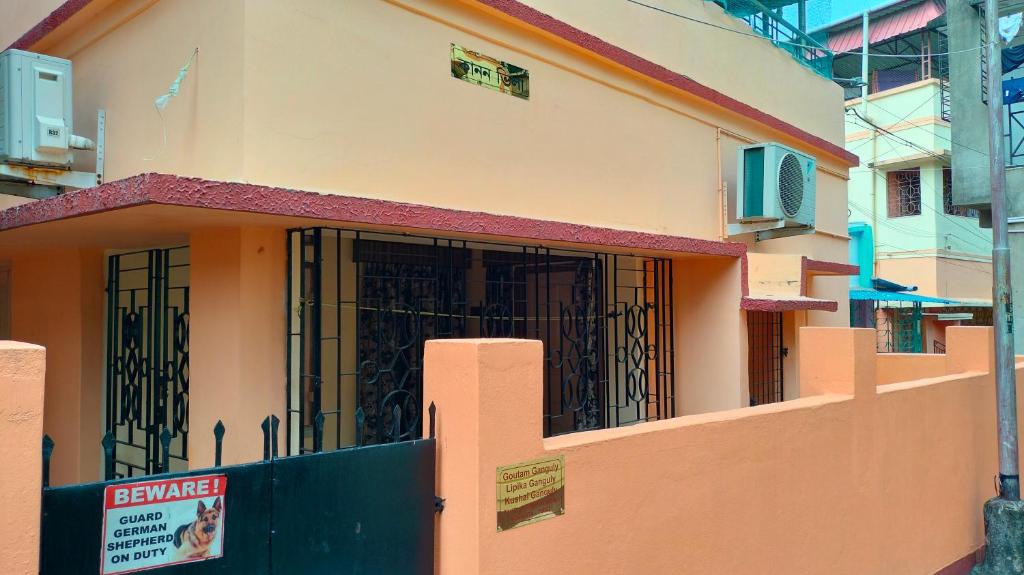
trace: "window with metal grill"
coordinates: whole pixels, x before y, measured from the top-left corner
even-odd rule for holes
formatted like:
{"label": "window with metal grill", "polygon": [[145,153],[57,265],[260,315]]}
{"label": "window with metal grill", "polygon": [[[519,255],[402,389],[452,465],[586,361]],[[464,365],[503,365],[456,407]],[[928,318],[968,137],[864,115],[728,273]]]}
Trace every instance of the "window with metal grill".
{"label": "window with metal grill", "polygon": [[544,345],[544,436],[549,436],[675,417],[672,261],[662,258],[334,228],[307,228],[290,231],[289,258],[288,416],[286,423],[289,455],[422,438],[423,432],[422,400],[424,348],[426,340],[449,338],[513,337],[540,340]]}
{"label": "window with metal grill", "polygon": [[899,217],[921,215],[921,177],[919,168],[904,170],[887,171],[888,218]]}
{"label": "window with metal grill", "polygon": [[951,168],[945,167],[943,170],[943,199],[944,213],[948,215],[952,215],[964,217],[976,218],[980,215],[977,209],[954,205],[952,197],[952,185]]}

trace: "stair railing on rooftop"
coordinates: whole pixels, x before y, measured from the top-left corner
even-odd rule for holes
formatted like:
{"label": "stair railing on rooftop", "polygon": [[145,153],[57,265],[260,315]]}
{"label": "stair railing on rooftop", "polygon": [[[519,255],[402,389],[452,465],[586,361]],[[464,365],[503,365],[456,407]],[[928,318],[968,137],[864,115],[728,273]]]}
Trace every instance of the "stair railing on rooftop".
{"label": "stair railing on rooftop", "polygon": [[726,12],[748,23],[754,31],[770,40],[778,47],[790,53],[793,58],[825,78],[832,79],[833,59],[832,52],[783,17],[781,8],[773,10],[757,0],[711,0],[723,7]]}

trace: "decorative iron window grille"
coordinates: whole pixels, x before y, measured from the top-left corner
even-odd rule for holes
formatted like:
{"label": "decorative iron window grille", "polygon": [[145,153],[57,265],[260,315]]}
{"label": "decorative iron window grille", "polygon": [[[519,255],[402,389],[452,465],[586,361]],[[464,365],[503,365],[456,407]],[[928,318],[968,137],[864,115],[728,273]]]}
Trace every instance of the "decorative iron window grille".
{"label": "decorative iron window grille", "polygon": [[752,406],[783,401],[784,380],[783,359],[787,353],[783,343],[783,318],[781,312],[747,311],[748,335],[748,370],[750,405]]}
{"label": "decorative iron window grille", "polygon": [[[113,457],[115,478],[188,470],[189,335],[189,251],[188,246],[111,255],[108,259],[107,282],[106,429],[115,439]],[[171,433],[171,440],[166,460],[170,469],[165,469],[160,436],[165,429]]]}
{"label": "decorative iron window grille", "polygon": [[923,311],[921,303],[887,300],[850,300],[851,327],[875,328],[877,333],[876,350],[880,353],[925,353],[922,326]]}
{"label": "decorative iron window grille", "polygon": [[887,172],[888,217],[892,218],[917,215],[921,215],[921,181],[919,168],[904,170],[899,170]]}
{"label": "decorative iron window grille", "polygon": [[324,228],[295,229],[289,233],[288,438],[289,454],[421,438],[422,369],[425,340],[443,338],[511,337],[544,341],[544,436],[629,424],[674,416],[672,262],[666,259],[429,237]]}
{"label": "decorative iron window grille", "polygon": [[943,170],[943,198],[944,214],[972,218],[979,218],[979,213],[977,209],[954,205],[952,197],[952,183],[951,168],[945,167]]}

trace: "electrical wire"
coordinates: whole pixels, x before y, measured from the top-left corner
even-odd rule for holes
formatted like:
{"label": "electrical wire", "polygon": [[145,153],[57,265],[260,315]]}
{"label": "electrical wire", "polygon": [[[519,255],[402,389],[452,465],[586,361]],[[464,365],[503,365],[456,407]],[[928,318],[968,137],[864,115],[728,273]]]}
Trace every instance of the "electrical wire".
{"label": "electrical wire", "polygon": [[[985,236],[973,229],[962,225],[958,220],[954,219],[952,215],[937,211],[929,205],[922,201],[921,204],[938,215],[948,219],[952,223],[969,233],[985,241],[986,243],[991,242],[991,238]],[[906,162],[910,160],[900,154],[891,143],[883,138],[886,142],[893,154],[902,161]],[[923,180],[919,180],[923,188],[927,188],[934,198],[937,191]]]}
{"label": "electrical wire", "polygon": [[892,122],[892,126],[898,124],[908,119],[911,115],[915,113],[927,104],[933,102],[939,94],[937,91],[932,93],[932,95],[924,100],[916,107],[902,116],[898,117],[894,113],[890,112],[883,107],[868,101],[867,103],[877,109],[887,113],[891,116],[898,118]]}
{"label": "electrical wire", "polygon": [[[982,45],[959,50],[927,54],[933,57],[944,56],[970,52],[983,49],[989,46],[994,46],[997,42],[991,42]],[[887,54],[868,52],[868,57],[895,58],[907,59],[911,58],[924,56],[924,54],[915,55],[899,54]],[[861,55],[861,50],[848,50],[850,51],[832,52],[833,56],[852,55]]]}
{"label": "electrical wire", "polygon": [[[934,240],[938,240],[938,236],[933,234],[924,233],[908,226],[904,226],[893,221],[893,219],[887,216],[885,220],[877,220],[879,224],[887,226],[894,230],[903,234],[925,239]],[[968,246],[983,251],[990,251],[991,247],[989,243],[975,243],[978,241],[971,238],[964,237],[953,233],[943,234],[961,239]],[[848,200],[849,205],[851,206],[867,218],[873,219],[874,213],[869,209],[853,201]]]}
{"label": "electrical wire", "polygon": [[[982,273],[988,275],[992,274],[991,270],[980,269],[956,263],[956,261],[949,258],[944,258],[946,264],[965,269],[977,273]],[[883,242],[878,242],[877,245],[882,246],[886,246],[894,248],[903,252],[911,252],[916,251],[905,247]],[[990,262],[977,262],[985,264]],[[885,258],[888,259],[899,259],[897,258]]]}
{"label": "electrical wire", "polygon": [[[738,35],[762,39],[767,39],[777,44],[789,45],[809,50],[825,52],[836,56],[857,54],[862,55],[860,51],[850,51],[836,52],[819,44],[809,45],[805,42],[796,42],[767,38],[761,34],[745,32],[699,19],[645,3],[638,0],[625,0],[626,2],[681,19]],[[931,56],[944,56],[980,50],[990,45],[995,45],[995,41],[975,47],[941,53],[932,53]],[[867,57],[898,58],[907,58],[907,55],[894,55],[868,52]]]}
{"label": "electrical wire", "polygon": [[[988,155],[988,152],[983,152],[959,142],[956,142],[936,132],[932,131],[931,134],[937,138],[949,143],[953,146],[969,150],[982,155]],[[925,126],[912,125],[909,129],[916,129],[925,130]],[[875,108],[885,111],[885,109],[875,104]],[[906,119],[906,116],[898,121],[893,123],[894,124],[898,123]],[[933,99],[936,94],[933,94]]]}
{"label": "electrical wire", "polygon": [[[837,52],[823,46],[775,39],[768,39],[774,43],[793,46],[809,50],[826,52],[834,56],[857,55],[864,57],[891,58],[907,59],[914,56],[874,53],[870,51],[866,53],[861,49]],[[625,0],[625,1],[651,10],[705,26],[743,36],[765,39],[763,35],[737,30],[674,12],[635,0]],[[870,126],[861,126],[867,128],[872,127],[893,138],[932,157],[945,162],[945,158],[889,131],[864,118],[855,109],[851,109],[857,117]],[[964,49],[928,54],[932,57],[946,56],[980,50],[996,45],[996,41]],[[990,240],[953,220],[948,220],[974,236],[986,241]],[[896,122],[901,122],[919,109],[934,97],[934,95]],[[937,211],[922,200],[921,205],[941,216],[947,218],[952,216]],[[980,153],[979,151],[962,144],[955,143],[948,139],[935,134],[938,137],[955,145]],[[979,270],[950,262],[946,263],[976,272],[980,271],[991,275],[990,271]],[[907,251],[912,250],[889,244],[881,244]],[[899,158],[906,159],[897,153],[891,142],[887,142]],[[928,187],[933,193],[935,190],[921,181],[922,187]],[[881,175],[880,171],[874,168],[867,168]]]}
{"label": "electrical wire", "polygon": [[[950,223],[961,229],[970,236],[983,242],[982,244],[975,244],[975,247],[980,247],[984,248],[990,246],[991,238],[986,237],[977,231],[962,224],[958,220],[954,219],[955,216],[938,211],[929,204],[923,201],[924,196],[922,195],[921,206],[944,218]],[[923,179],[919,180],[921,188],[928,191],[930,196],[936,195],[936,190],[928,184],[927,185]],[[883,179],[887,179],[886,173],[874,168],[864,168],[870,170]]]}
{"label": "electrical wire", "polygon": [[944,162],[947,160],[944,157],[929,150],[894,133],[865,118],[854,108],[847,108],[847,112],[853,111],[854,115],[865,123],[877,130],[898,140],[909,146],[922,152],[927,155]]}
{"label": "electrical wire", "polygon": [[[922,197],[921,205],[940,216],[945,218],[951,223],[959,227],[967,233],[975,237],[984,241],[986,246],[991,242],[991,238],[987,238],[973,229],[963,225],[950,214],[940,212],[924,202]],[[903,162],[911,161],[897,151],[890,141],[883,138],[886,142],[893,154]],[[918,179],[922,188],[927,189],[933,198],[936,194],[936,190],[926,183],[923,179]],[[888,179],[885,173],[872,167],[863,167],[866,169],[873,171],[884,179]]]}
{"label": "electrical wire", "polygon": [[[897,224],[891,217],[887,217],[887,219],[881,222],[895,230],[904,234],[926,239],[937,239],[936,235],[922,232],[907,225]],[[874,215],[871,210],[849,199],[848,204],[865,216],[870,218]],[[991,248],[986,244],[971,243],[972,238],[964,238],[957,235],[957,237],[976,248],[987,249]],[[956,235],[954,234],[944,234],[947,235]]]}

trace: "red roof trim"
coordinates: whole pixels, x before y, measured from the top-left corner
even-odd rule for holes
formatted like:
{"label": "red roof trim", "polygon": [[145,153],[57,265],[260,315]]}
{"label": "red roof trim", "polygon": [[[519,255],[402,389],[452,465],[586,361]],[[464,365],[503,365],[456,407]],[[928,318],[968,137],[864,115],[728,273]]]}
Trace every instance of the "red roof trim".
{"label": "red roof trim", "polygon": [[29,30],[8,47],[19,49],[27,49],[41,40],[92,2],[92,0],[67,0],[45,18]]}
{"label": "red roof trim", "polygon": [[840,276],[859,275],[859,266],[845,263],[824,261],[811,259],[803,256],[801,260],[801,273],[800,296],[806,296],[810,277],[816,275]]}
{"label": "red roof trim", "polygon": [[841,147],[695,81],[574,27],[567,23],[554,18],[516,0],[476,0],[480,3],[518,20],[556,36],[579,47],[648,77],[686,92],[747,118],[766,125],[834,156],[852,166],[859,165],[859,157]]}
{"label": "red roof trim", "polygon": [[811,259],[804,257],[802,262],[805,274],[814,275],[832,275],[847,276],[859,274],[859,266],[851,264]]}
{"label": "red roof trim", "polygon": [[320,194],[252,184],[222,182],[160,174],[149,173],[13,207],[0,212],[0,230],[4,230],[129,207],[153,204],[299,217],[358,224],[422,229],[436,232],[465,233],[546,242],[561,242],[654,251],[713,255],[740,258],[747,252],[744,244],[607,228],[505,215],[501,215],[331,194]]}
{"label": "red roof trim", "polygon": [[[689,93],[732,112],[768,126],[838,158],[851,166],[859,165],[858,157],[845,149],[744,103],[614,45],[543,13],[516,0],[476,0],[481,4],[503,13],[526,24],[556,36],[579,47],[655,80]],[[69,19],[93,0],[68,0],[12,44],[12,48],[29,48]]]}
{"label": "red roof trim", "polygon": [[800,310],[816,310],[834,312],[838,311],[838,302],[826,300],[788,300],[766,299],[744,296],[741,301],[741,309],[749,311],[759,311],[778,312]]}

